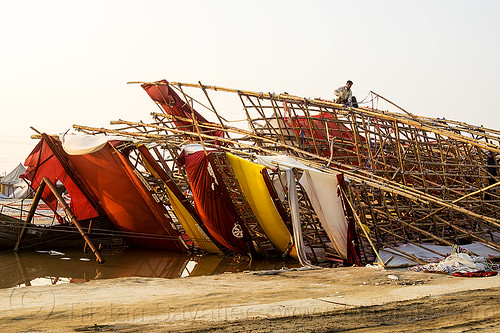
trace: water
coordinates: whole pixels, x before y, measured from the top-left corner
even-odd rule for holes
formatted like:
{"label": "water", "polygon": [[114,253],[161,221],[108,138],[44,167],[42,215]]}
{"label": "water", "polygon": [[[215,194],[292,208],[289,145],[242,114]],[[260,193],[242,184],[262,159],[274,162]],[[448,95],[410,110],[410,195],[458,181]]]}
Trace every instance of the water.
{"label": "water", "polygon": [[122,250],[104,250],[102,253],[107,262],[98,265],[92,252],[87,254],[80,250],[67,251],[63,250],[36,252],[6,252],[0,253],[0,288],[20,287],[42,285],[52,285],[70,283],[80,283],[100,279],[106,279],[124,277],[182,278],[186,277],[208,275],[255,270],[280,269],[284,267],[300,267],[295,260],[251,260],[247,258],[243,259],[213,255],[196,256],[156,250],[134,249],[130,248]]}
{"label": "water", "polygon": [[[19,287],[41,285],[52,285],[68,283],[78,283],[101,279],[128,277],[174,278],[218,274],[251,270],[281,269],[283,267],[300,267],[294,259],[286,261],[273,259],[261,260],[240,259],[215,255],[188,255],[165,251],[131,248],[117,250],[103,249],[101,253],[107,262],[98,265],[92,253],[85,253],[80,249],[54,249],[50,252],[44,251],[0,252],[0,288]],[[28,209],[31,203],[31,199],[23,200],[0,200],[0,210],[5,214],[19,218],[20,211]],[[48,208],[43,205],[38,207],[37,212],[47,216],[37,216],[34,223],[47,224],[52,223],[51,212],[42,210]]]}

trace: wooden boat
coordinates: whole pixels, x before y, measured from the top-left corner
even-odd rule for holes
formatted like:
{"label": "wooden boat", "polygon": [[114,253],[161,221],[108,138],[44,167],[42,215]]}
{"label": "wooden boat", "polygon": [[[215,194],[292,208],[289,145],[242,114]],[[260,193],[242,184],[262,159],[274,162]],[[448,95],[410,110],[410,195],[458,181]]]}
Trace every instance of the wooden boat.
{"label": "wooden boat", "polygon": [[[75,225],[57,223],[52,225],[42,225],[28,224],[26,234],[19,250],[34,249],[41,250],[46,249],[51,250],[69,248],[84,248],[85,242]],[[82,226],[87,230],[92,230],[89,233],[91,239],[102,247],[108,247],[118,244],[123,244],[123,237],[117,234],[111,223],[103,219],[90,220],[82,221]],[[16,245],[23,222],[16,218],[0,213],[0,248],[4,250],[12,250]]]}

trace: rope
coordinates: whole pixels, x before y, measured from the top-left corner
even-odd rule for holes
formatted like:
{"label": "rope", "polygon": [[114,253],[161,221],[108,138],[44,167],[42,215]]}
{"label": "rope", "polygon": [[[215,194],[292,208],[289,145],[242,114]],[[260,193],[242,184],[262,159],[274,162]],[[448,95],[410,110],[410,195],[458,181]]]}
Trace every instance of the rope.
{"label": "rope", "polygon": [[[127,231],[123,231],[107,229],[92,228],[90,233],[87,233],[91,236],[117,236],[139,238],[143,239],[166,240],[177,240],[180,239],[176,236],[162,235],[147,233],[142,233]],[[68,228],[74,230],[62,229],[51,229],[50,227],[46,227],[33,225],[28,227],[30,230],[41,231],[45,231],[57,233],[80,234],[76,227],[71,226],[67,226]],[[10,227],[20,229],[22,228],[21,222],[12,222],[8,224]],[[190,238],[190,240],[201,242],[209,242],[205,239],[197,238]],[[7,233],[4,234],[8,235]]]}
{"label": "rope", "polygon": [[366,98],[367,100],[368,98],[371,94],[371,92],[369,92],[367,96],[361,101],[357,102],[359,104],[368,104],[368,103],[373,101],[374,97],[371,97],[373,98],[369,101],[365,102]]}

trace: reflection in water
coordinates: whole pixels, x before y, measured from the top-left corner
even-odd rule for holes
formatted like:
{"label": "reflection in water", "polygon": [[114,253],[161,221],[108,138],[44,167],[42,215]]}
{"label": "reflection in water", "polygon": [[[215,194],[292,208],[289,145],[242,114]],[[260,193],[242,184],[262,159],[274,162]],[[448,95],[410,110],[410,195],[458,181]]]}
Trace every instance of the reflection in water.
{"label": "reflection in water", "polygon": [[55,251],[25,252],[16,253],[12,252],[0,253],[0,288],[6,288],[18,286],[27,286],[84,282],[97,279],[105,279],[123,277],[140,277],[173,278],[195,276],[210,275],[250,270],[280,269],[284,267],[299,267],[298,263],[292,260],[287,262],[280,260],[251,260],[247,258],[242,259],[212,255],[188,255],[154,250],[134,249],[127,249],[116,251],[103,251],[103,255],[106,259],[106,263],[101,265],[96,263],[92,253],[85,254],[80,251],[64,251],[64,253]]}

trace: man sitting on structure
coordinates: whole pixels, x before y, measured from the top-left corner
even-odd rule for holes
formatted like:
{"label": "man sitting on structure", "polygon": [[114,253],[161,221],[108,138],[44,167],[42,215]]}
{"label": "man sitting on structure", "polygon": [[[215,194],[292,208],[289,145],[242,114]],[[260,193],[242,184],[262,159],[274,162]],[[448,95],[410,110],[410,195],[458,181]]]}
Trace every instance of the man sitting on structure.
{"label": "man sitting on structure", "polygon": [[351,87],[354,83],[350,80],[348,80],[345,86],[340,87],[334,91],[336,98],[335,102],[341,104],[346,104],[353,107],[358,107],[357,101],[355,97],[353,96],[352,95]]}

